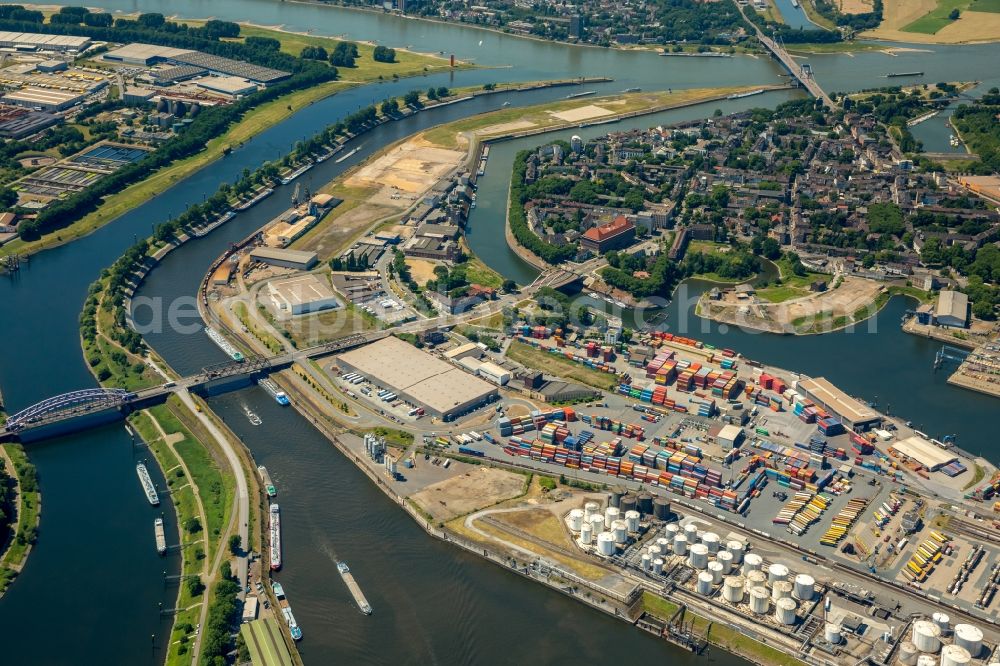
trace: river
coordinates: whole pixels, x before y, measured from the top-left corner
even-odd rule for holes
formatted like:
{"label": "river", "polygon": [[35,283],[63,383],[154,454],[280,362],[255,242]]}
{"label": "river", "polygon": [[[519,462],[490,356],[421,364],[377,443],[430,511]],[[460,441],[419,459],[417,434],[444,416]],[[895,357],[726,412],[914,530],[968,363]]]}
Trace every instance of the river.
{"label": "river", "polygon": [[[387,663],[500,663],[615,658],[628,640],[627,659],[684,659],[684,655],[619,623],[431,539],[372,487],[314,430],[289,410],[279,410],[258,388],[211,400],[277,479],[284,508],[287,570],[281,574],[308,638],[301,644],[308,663]],[[366,104],[414,87],[605,75],[617,78],[597,91],[780,82],[780,72],[768,58],[659,58],[655,54],[547,44],[466,28],[303,4],[262,0],[178,0],[170,8],[183,16],[243,20],[436,52],[442,48],[495,69],[459,72],[350,90],[314,104],[90,236],[33,257],[17,277],[0,280],[0,299],[18,323],[5,327],[6,343],[0,350],[0,383],[11,411],[58,392],[94,385],[80,354],[77,320],[89,283],[138,237],[250,168],[281,155],[298,140]],[[177,590],[162,583],[162,571],[176,572],[177,560],[156,557],[150,523],[157,514],[142,497],[133,464],[146,453],[133,450],[123,427],[117,424],[28,446],[39,474],[44,506],[39,541],[23,573],[0,602],[9,663],[64,664],[77,654],[84,663],[134,664],[159,662],[166,624],[159,618],[158,603],[171,604]],[[823,372],[852,392],[893,397],[893,412],[920,414],[929,432],[958,432],[966,449],[986,438],[986,399],[945,387],[929,371],[931,344],[898,333],[899,299],[878,318],[881,335],[851,338],[841,335],[797,339],[729,334],[725,343],[750,355],[788,367]],[[929,47],[938,54],[931,62],[923,53],[811,56],[817,78],[831,91],[883,85],[882,72],[926,69],[928,81],[974,78],[997,84],[996,47]],[[174,252],[153,274],[140,295],[171,299],[194,294],[198,278],[224,247],[284,208],[290,191],[282,191],[211,235]],[[339,165],[323,163],[300,180],[315,187],[386,143],[429,125],[498,106],[506,99],[520,105],[559,97],[558,90],[485,98],[380,127],[362,140],[365,150]],[[502,155],[513,142],[493,152],[469,238],[477,244],[497,227],[495,213],[506,195]],[[222,357],[201,333],[195,337],[150,336],[151,342],[178,371],[191,370]],[[331,567],[332,550],[350,562],[377,609],[375,618],[360,618]],[[502,243],[482,256],[505,275],[524,280]],[[130,1],[101,3],[114,11],[162,11],[162,2]],[[240,402],[249,401],[265,422],[254,429],[238,414]],[[700,115],[690,110],[645,120],[650,124]],[[164,502],[169,538],[176,540],[170,505]],[[740,103],[776,103],[784,92]],[[667,322],[677,326],[688,312],[676,311]],[[703,338],[714,340],[718,330],[711,326]]]}

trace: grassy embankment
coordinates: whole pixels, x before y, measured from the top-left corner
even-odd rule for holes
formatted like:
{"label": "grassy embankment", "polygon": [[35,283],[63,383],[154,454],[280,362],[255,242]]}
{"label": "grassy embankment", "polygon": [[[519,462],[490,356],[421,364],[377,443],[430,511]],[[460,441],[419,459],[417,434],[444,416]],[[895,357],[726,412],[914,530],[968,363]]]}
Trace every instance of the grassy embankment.
{"label": "grassy embankment", "polygon": [[16,515],[17,519],[16,525],[11,526],[10,540],[0,559],[0,596],[4,592],[20,571],[36,538],[36,533],[40,518],[41,504],[41,496],[38,489],[34,466],[29,461],[21,444],[5,444],[2,448],[13,465],[13,469],[6,469],[7,474],[12,480],[16,479],[17,497]]}
{"label": "grassy embankment", "polygon": [[[711,241],[697,240],[689,242],[685,255],[693,253],[701,253],[706,255],[721,256],[725,255],[730,247],[728,244]],[[746,282],[753,279],[753,276],[746,278],[729,278],[721,276],[714,272],[704,272],[691,275],[692,278],[725,284],[737,284]],[[664,244],[669,248],[670,242]]]}
{"label": "grassy embankment", "polygon": [[[14,241],[0,248],[0,256],[15,253],[23,255],[37,252],[84,236],[154,197],[201,168],[221,157],[225,150],[249,140],[271,127],[285,120],[299,110],[335,93],[355,86],[396,76],[401,78],[450,69],[445,59],[397,50],[397,63],[377,63],[372,60],[372,45],[358,44],[359,56],[356,68],[340,68],[340,79],[297,91],[253,109],[223,135],[208,142],[203,151],[161,169],[145,179],[104,200],[100,208],[67,227],[45,235],[39,240],[30,242]],[[305,36],[253,26],[241,26],[243,38],[252,35],[277,39],[282,42],[282,50],[297,55],[306,44],[324,46],[329,52],[338,41],[332,38]]]}
{"label": "grassy embankment", "polygon": [[773,263],[779,268],[779,280],[776,280],[774,285],[756,290],[756,294],[760,299],[773,303],[779,303],[809,295],[810,294],[809,285],[815,282],[820,281],[828,284],[834,277],[829,274],[806,271],[803,275],[795,274],[789,261],[782,258]]}
{"label": "grassy embankment", "polygon": [[[700,635],[706,635],[711,643],[735,654],[747,657],[758,663],[771,664],[778,666],[802,666],[803,662],[777,649],[763,644],[741,633],[729,625],[713,622],[688,611],[685,615],[685,621],[692,623],[694,632]],[[663,620],[670,620],[678,612],[678,605],[644,591],[642,601],[643,609],[648,613]]]}
{"label": "grassy embankment", "polygon": [[594,370],[569,360],[562,356],[539,350],[518,341],[513,341],[508,349],[507,356],[513,360],[527,367],[536,369],[548,374],[575,381],[604,390],[612,390],[617,384],[617,380],[615,375]]}

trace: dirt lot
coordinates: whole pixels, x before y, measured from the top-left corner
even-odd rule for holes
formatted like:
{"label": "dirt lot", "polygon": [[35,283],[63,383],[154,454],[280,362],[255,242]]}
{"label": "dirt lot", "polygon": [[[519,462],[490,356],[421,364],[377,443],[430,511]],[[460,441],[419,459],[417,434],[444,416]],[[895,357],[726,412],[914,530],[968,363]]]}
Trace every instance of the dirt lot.
{"label": "dirt lot", "polygon": [[[1000,13],[968,11],[962,10],[959,19],[946,25],[933,34],[903,31],[904,28],[937,8],[939,4],[937,0],[884,0],[884,19],[878,28],[861,34],[865,38],[918,43],[954,44],[974,42],[997,41],[1000,37]],[[856,2],[861,0],[845,0],[845,2]]]}
{"label": "dirt lot", "polygon": [[518,474],[480,466],[466,474],[429,486],[410,497],[438,521],[447,521],[463,515],[521,495],[524,491],[526,478]]}
{"label": "dirt lot", "polygon": [[422,286],[428,281],[436,277],[433,271],[435,266],[439,263],[430,260],[415,258],[407,258],[406,263],[410,270],[411,275],[414,281],[418,284]]}
{"label": "dirt lot", "polygon": [[410,140],[393,148],[372,162],[365,164],[351,175],[345,182],[346,187],[374,187],[380,190],[380,195],[392,197],[389,201],[398,202],[398,206],[407,206],[411,200],[404,195],[419,195],[424,193],[449,171],[459,165],[465,156],[463,152],[449,150],[433,146],[419,135]]}
{"label": "dirt lot", "polygon": [[576,122],[586,120],[611,114],[613,112],[599,106],[592,105],[585,106],[560,112],[551,112],[553,116],[567,122]]}
{"label": "dirt lot", "polygon": [[840,0],[840,11],[844,14],[855,14],[866,13],[872,11],[872,2],[869,0]]}

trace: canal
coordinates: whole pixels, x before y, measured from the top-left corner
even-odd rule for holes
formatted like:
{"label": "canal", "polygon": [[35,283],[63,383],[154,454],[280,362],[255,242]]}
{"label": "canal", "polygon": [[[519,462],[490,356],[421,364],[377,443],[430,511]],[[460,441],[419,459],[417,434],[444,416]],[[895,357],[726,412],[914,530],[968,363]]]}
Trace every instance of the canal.
{"label": "canal", "polygon": [[[257,388],[211,401],[276,478],[285,515],[288,568],[281,575],[307,635],[302,647],[308,663],[460,662],[469,663],[613,658],[628,640],[628,659],[683,659],[683,655],[622,625],[427,537],[292,410],[280,410]],[[595,89],[698,87],[780,81],[780,72],[767,58],[660,58],[653,54],[545,44],[472,29],[298,3],[264,0],[178,0],[170,10],[183,16],[243,20],[436,52],[442,49],[495,69],[459,72],[354,89],[314,104],[90,236],[33,257],[17,277],[0,280],[0,298],[16,324],[5,328],[6,343],[0,350],[0,383],[11,411],[58,392],[94,385],[80,353],[77,320],[89,283],[135,239],[250,168],[280,156],[298,140],[366,104],[417,87],[607,74],[618,80]],[[134,664],[159,662],[167,624],[159,617],[159,603],[169,608],[177,589],[163,585],[163,572],[177,572],[176,558],[158,559],[153,546],[151,519],[164,512],[173,541],[177,534],[168,500],[155,511],[143,499],[133,465],[146,456],[117,424],[28,446],[38,468],[43,499],[40,539],[24,571],[0,602],[0,621],[8,637],[4,652],[11,663],[64,664],[71,653],[90,663]],[[929,373],[931,345],[897,332],[903,302],[896,299],[878,317],[880,335],[787,338],[722,332],[711,326],[702,337],[785,367],[823,373],[860,396],[892,396],[892,412],[906,413],[907,401],[930,433],[955,431],[966,448],[986,439],[988,406],[975,395],[949,389]],[[996,46],[934,47],[934,59],[909,51],[892,58],[875,53],[810,57],[818,79],[831,91],[883,85],[883,71],[925,69],[930,81],[974,78],[996,85]],[[283,209],[290,193],[282,191],[214,233],[175,252],[152,275],[141,295],[169,299],[192,296],[205,267],[227,246]],[[499,95],[434,111],[379,128],[364,138],[365,150],[337,166],[325,162],[300,180],[314,188],[386,143],[429,125],[498,106],[507,98]],[[180,338],[152,335],[151,342],[178,371],[193,370],[222,357],[202,334]],[[481,216],[504,205],[503,161],[495,152],[473,224],[469,241],[479,242],[498,219]],[[349,561],[376,607],[375,618],[360,618],[332,568],[333,553]],[[503,273],[524,280],[502,246],[483,256]],[[146,0],[100,3],[115,11],[158,11],[163,3]],[[240,414],[240,402],[250,402],[265,422],[255,429]],[[515,105],[559,97],[555,90],[509,97]],[[669,326],[700,322],[679,308],[666,320]]]}

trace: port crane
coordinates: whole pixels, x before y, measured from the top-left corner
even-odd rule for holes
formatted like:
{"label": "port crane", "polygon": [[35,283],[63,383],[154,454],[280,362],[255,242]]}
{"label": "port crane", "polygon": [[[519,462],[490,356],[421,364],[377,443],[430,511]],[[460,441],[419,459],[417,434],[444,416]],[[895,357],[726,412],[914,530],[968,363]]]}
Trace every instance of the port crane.
{"label": "port crane", "polygon": [[965,361],[969,354],[968,351],[947,345],[944,345],[936,352],[933,367],[936,372],[946,361],[951,361],[960,364]]}

